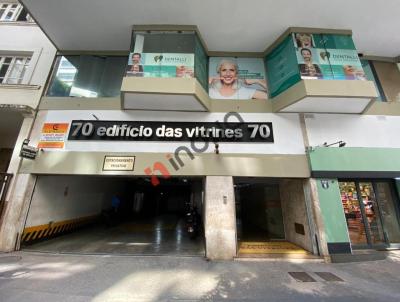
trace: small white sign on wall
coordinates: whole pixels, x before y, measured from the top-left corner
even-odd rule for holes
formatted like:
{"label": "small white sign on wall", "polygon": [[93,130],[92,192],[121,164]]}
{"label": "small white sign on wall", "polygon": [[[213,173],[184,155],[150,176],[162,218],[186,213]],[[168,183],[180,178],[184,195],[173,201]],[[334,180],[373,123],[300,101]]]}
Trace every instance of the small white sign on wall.
{"label": "small white sign on wall", "polygon": [[135,156],[105,156],[103,164],[103,171],[134,171]]}

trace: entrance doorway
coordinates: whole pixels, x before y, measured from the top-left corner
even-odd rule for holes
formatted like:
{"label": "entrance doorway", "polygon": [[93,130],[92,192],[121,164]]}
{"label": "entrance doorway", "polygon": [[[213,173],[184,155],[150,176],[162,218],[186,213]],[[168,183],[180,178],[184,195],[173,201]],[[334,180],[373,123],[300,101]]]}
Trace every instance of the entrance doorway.
{"label": "entrance doorway", "polygon": [[238,252],[238,257],[280,257],[307,258],[312,250],[303,189],[301,180],[262,178],[253,178],[237,177],[235,181],[236,220],[237,228]]}
{"label": "entrance doorway", "polygon": [[281,202],[278,184],[254,183],[238,183],[236,186],[236,211],[237,221],[238,241],[262,241],[284,240],[285,238]]}
{"label": "entrance doorway", "polygon": [[339,182],[340,192],[351,244],[353,248],[381,248],[386,247],[391,243],[400,243],[400,229],[398,217],[398,209],[396,205],[392,186],[390,181],[345,180]]}

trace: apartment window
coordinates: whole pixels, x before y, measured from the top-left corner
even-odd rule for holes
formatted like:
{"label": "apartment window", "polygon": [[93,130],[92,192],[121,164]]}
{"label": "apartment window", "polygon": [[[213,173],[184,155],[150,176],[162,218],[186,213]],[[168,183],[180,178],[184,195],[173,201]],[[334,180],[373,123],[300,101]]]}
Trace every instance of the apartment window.
{"label": "apartment window", "polygon": [[0,56],[0,83],[5,84],[21,84],[22,82],[30,61],[30,57],[24,56]]}
{"label": "apartment window", "polygon": [[35,21],[33,19],[23,7],[22,5],[13,3],[0,3],[0,21],[6,22],[9,21],[33,22]]}

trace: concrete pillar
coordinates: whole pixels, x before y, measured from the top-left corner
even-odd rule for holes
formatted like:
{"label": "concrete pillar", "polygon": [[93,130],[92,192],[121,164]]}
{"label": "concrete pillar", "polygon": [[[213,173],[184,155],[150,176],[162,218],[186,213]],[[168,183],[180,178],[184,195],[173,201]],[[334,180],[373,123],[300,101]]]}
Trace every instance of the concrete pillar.
{"label": "concrete pillar", "polygon": [[33,116],[28,116],[24,118],[15,144],[10,163],[8,167],[7,173],[15,174],[18,172],[22,159],[19,155],[22,145],[23,141],[28,138],[29,138],[30,132],[33,124],[34,118]]}
{"label": "concrete pillar", "polygon": [[10,252],[19,249],[19,243],[23,230],[28,211],[36,180],[36,176],[29,174],[17,174],[14,178],[14,182],[11,191],[11,196],[4,208],[4,214],[0,224],[0,252]]}
{"label": "concrete pillar", "polygon": [[306,208],[308,222],[310,231],[310,235],[312,246],[312,250],[313,254],[318,255],[316,254],[321,254],[319,244],[319,235],[317,232],[317,227],[315,221],[315,217],[313,208],[314,208],[312,199],[312,194],[311,187],[309,179],[303,179],[302,182],[302,186],[304,194],[304,200]]}
{"label": "concrete pillar", "polygon": [[304,187],[306,194],[305,193],[306,198],[309,198],[308,202],[311,207],[313,217],[314,227],[314,234],[317,236],[316,241],[318,244],[318,249],[321,256],[328,262],[331,260],[329,255],[326,237],[324,222],[319,201],[318,191],[317,187],[316,180],[311,178],[304,181]]}
{"label": "concrete pillar", "polygon": [[236,251],[237,247],[236,240],[236,221],[235,200],[233,182],[233,178],[230,176],[206,176],[205,193],[205,229],[206,251],[206,257],[212,260],[216,260],[220,259],[229,260],[236,256]]}
{"label": "concrete pillar", "polygon": [[29,174],[18,174],[18,170],[23,159],[18,156],[24,139],[28,138],[30,133],[34,118],[30,116],[24,118],[14,149],[8,170],[6,171],[13,174],[13,177],[11,181],[3,210],[3,213],[0,222],[0,251],[5,252],[9,252],[19,248],[19,238],[23,230],[25,221],[31,198],[34,188],[36,177]]}

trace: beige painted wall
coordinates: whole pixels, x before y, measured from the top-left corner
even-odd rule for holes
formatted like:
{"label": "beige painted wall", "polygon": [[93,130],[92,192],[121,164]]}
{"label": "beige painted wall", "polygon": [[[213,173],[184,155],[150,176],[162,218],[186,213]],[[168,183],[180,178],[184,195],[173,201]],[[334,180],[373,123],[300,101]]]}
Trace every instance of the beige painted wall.
{"label": "beige painted wall", "polygon": [[395,63],[374,61],[373,64],[383,89],[385,95],[388,101],[400,101],[400,71]]}
{"label": "beige painted wall", "polygon": [[[239,154],[194,154],[193,159],[183,152],[180,157],[184,165],[179,170],[175,170],[166,157],[167,153],[103,152],[67,152],[39,151],[37,158],[34,160],[28,160],[24,159],[21,168],[22,173],[43,174],[70,174],[93,175],[146,175],[145,171],[149,168],[154,175],[161,175],[163,174],[159,167],[163,165],[170,175],[185,176],[203,176],[210,175],[241,176],[264,177],[281,177],[304,178],[310,177],[310,172],[306,155],[289,155],[285,154],[279,155]],[[134,171],[102,171],[104,159],[104,155],[113,156],[135,156],[135,162]]]}
{"label": "beige painted wall", "polygon": [[111,206],[111,199],[114,194],[122,194],[125,184],[124,179],[114,178],[105,178],[74,176],[39,176],[36,184],[29,211],[25,227],[29,227],[34,226],[67,220],[100,214],[102,209]]}

